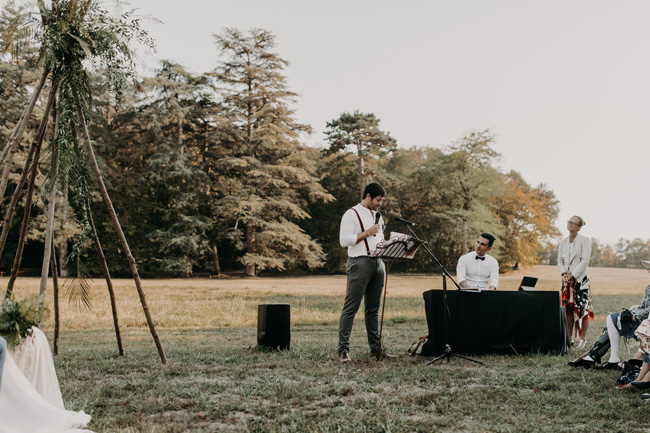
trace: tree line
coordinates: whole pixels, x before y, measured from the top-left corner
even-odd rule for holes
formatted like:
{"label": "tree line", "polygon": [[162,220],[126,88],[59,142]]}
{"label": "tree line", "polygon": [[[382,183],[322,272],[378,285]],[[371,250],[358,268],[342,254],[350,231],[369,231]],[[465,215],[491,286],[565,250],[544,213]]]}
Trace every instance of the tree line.
{"label": "tree line", "polygon": [[[591,238],[592,248],[592,252],[590,260],[590,266],[595,267],[641,268],[640,260],[650,260],[650,240],[645,240],[638,238],[630,240],[620,238],[615,244],[605,244],[601,242],[596,238]],[[550,243],[543,249],[539,253],[541,264],[557,265],[558,243]]]}
{"label": "tree line", "polygon": [[[495,136],[490,130],[471,131],[445,147],[417,146],[401,148],[373,113],[351,111],[335,114],[326,125],[322,146],[312,147],[303,144],[311,128],[295,119],[296,95],[290,88],[283,70],[289,63],[278,54],[273,34],[260,28],[245,32],[231,28],[214,35],[217,61],[213,70],[195,75],[173,61],[163,61],[153,76],[128,81],[100,64],[89,76],[87,121],[89,134],[116,211],[140,272],[147,276],[218,274],[229,269],[252,277],[262,272],[300,271],[334,273],[343,271],[347,252],[338,245],[338,225],[344,211],[359,201],[362,186],[369,181],[380,181],[389,192],[382,211],[388,231],[404,231],[393,220],[397,215],[417,222],[439,260],[448,267],[454,266],[458,256],[471,249],[480,231],[491,231],[499,239],[493,251],[504,269],[537,264],[559,234],[554,226],[559,207],[553,192],[543,184],[532,186],[517,172],[499,170],[500,155],[494,150]],[[38,167],[34,205],[28,207],[31,218],[23,260],[23,268],[42,267],[49,201],[56,196],[52,241],[61,275],[102,275],[102,263],[95,253],[87,217],[80,218],[79,206],[92,218],[111,273],[126,276],[130,271],[108,211],[96,186],[88,183],[88,203],[74,202],[80,186],[61,182],[54,196],[48,182],[51,170],[44,161]],[[11,0],[3,8],[0,20],[0,40],[3,49],[0,65],[0,140],[7,144],[39,79],[40,48],[29,28],[29,13]],[[4,163],[7,187],[2,206],[6,209],[19,181],[22,166],[47,105],[43,96],[26,122],[25,137],[18,143],[12,163]],[[0,260],[0,269],[10,269],[18,243],[22,208],[17,207]],[[395,270],[436,271],[434,262],[421,253],[412,261],[395,263]]]}

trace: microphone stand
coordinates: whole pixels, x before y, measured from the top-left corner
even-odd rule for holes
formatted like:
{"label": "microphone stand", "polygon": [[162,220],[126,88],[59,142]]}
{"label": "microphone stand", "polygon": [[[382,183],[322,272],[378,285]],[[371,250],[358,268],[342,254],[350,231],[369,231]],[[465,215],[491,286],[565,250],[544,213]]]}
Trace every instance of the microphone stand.
{"label": "microphone stand", "polygon": [[[422,247],[437,264],[441,270],[443,281],[443,309],[445,333],[445,344],[444,353],[428,362],[424,365],[430,365],[441,359],[446,357],[447,361],[450,362],[452,356],[470,361],[484,366],[483,362],[460,355],[453,352],[449,343],[448,324],[450,314],[447,297],[447,276],[460,291],[461,287],[459,285],[449,273],[428,246],[428,241],[423,241]],[[421,240],[411,228],[410,225],[417,225],[412,223],[405,225],[413,237],[419,240]]]}

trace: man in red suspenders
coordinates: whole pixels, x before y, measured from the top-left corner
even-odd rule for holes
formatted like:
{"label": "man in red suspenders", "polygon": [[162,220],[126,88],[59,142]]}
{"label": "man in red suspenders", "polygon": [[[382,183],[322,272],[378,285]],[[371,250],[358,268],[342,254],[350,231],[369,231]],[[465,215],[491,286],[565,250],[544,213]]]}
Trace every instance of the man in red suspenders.
{"label": "man in red suspenders", "polygon": [[390,357],[381,346],[379,336],[378,312],[380,305],[386,270],[382,259],[370,256],[380,241],[384,240],[383,231],[383,223],[378,211],[387,192],[381,184],[374,182],[369,184],[364,188],[363,201],[345,212],[342,218],[340,230],[340,245],[348,249],[346,296],[340,318],[338,352],[340,361],[345,363],[351,361],[349,353],[350,345],[349,340],[355,316],[363,298],[365,307],[365,319],[368,341],[372,355]]}

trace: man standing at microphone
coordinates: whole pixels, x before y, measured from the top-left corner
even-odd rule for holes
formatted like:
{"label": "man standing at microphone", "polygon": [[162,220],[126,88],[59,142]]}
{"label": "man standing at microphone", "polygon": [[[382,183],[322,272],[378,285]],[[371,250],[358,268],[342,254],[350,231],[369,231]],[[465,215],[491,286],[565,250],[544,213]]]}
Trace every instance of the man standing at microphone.
{"label": "man standing at microphone", "polygon": [[386,272],[384,262],[379,258],[370,256],[378,243],[384,240],[383,231],[383,222],[378,211],[383,202],[386,192],[381,184],[374,182],[365,186],[361,203],[347,210],[341,219],[340,234],[340,246],[348,248],[348,258],[346,270],[347,278],[346,296],[340,318],[338,352],[340,361],[345,363],[351,361],[349,353],[350,345],[349,340],[355,316],[363,298],[365,307],[365,323],[371,354],[375,356],[394,357],[387,354],[381,345],[379,337],[379,328],[378,313]]}

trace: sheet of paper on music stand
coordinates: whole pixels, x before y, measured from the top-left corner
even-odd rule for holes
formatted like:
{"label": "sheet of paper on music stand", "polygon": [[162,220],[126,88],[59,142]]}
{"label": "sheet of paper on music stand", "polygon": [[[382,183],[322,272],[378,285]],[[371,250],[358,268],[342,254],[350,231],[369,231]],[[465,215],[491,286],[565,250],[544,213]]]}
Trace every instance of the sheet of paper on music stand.
{"label": "sheet of paper on music stand", "polygon": [[388,258],[403,258],[412,259],[420,245],[424,242],[408,235],[394,232],[391,232],[390,237],[388,240],[381,242],[377,245],[377,249],[374,251],[373,256]]}

